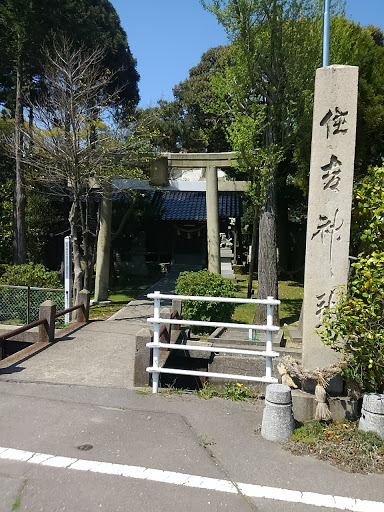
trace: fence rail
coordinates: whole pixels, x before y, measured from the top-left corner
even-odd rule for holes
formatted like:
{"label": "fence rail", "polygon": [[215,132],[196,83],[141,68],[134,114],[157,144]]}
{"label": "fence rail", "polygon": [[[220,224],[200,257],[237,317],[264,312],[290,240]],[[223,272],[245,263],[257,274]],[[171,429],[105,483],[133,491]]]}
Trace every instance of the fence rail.
{"label": "fence rail", "polygon": [[[152,374],[152,392],[157,394],[159,383],[159,377],[161,373],[167,374],[199,376],[252,381],[267,383],[276,383],[277,379],[272,376],[272,360],[280,354],[272,350],[272,341],[273,332],[279,331],[279,327],[273,325],[273,314],[274,306],[279,305],[280,301],[271,297],[264,299],[247,299],[177,295],[163,294],[157,291],[146,296],[154,301],[154,316],[146,320],[153,324],[153,341],[145,345],[153,350],[153,359],[152,366],[147,368],[148,372]],[[161,299],[193,300],[198,301],[243,303],[252,304],[263,304],[267,306],[267,325],[256,325],[216,322],[160,318]],[[265,376],[252,376],[178,369],[174,368],[162,368],[159,364],[159,352],[161,347],[173,350],[186,350],[191,351],[195,350],[216,353],[226,353],[265,357],[266,363]],[[224,347],[200,346],[184,344],[180,345],[160,342],[160,334],[161,324],[168,324],[217,327],[244,329],[266,332],[266,351],[228,348]]]}

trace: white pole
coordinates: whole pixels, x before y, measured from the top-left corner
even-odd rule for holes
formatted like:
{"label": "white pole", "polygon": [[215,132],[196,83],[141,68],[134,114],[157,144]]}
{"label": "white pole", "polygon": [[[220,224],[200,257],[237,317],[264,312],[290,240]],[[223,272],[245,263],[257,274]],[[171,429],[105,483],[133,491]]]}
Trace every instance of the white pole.
{"label": "white pole", "polygon": [[[69,235],[64,238],[64,279],[65,301],[65,309],[71,308],[72,304],[72,275],[71,238]],[[66,313],[64,319],[65,317],[65,323],[69,323],[71,317],[70,313]]]}
{"label": "white pole", "polygon": [[[272,330],[266,330],[266,351],[270,353],[273,347],[272,334]],[[267,327],[273,326],[273,312],[274,306],[268,303],[267,308]],[[266,359],[266,378],[269,379],[272,377],[272,358],[267,356]],[[269,300],[273,300],[273,297],[269,296],[266,298]]]}
{"label": "white pole", "polygon": [[[155,322],[160,319],[160,298],[155,295],[160,295],[160,291],[154,291],[154,314],[153,335],[153,341],[154,345],[159,345],[159,340],[160,322]],[[156,394],[158,391],[159,376],[159,372],[155,370],[159,368],[159,347],[153,346],[153,361],[152,366],[154,370],[152,374],[152,393]]]}

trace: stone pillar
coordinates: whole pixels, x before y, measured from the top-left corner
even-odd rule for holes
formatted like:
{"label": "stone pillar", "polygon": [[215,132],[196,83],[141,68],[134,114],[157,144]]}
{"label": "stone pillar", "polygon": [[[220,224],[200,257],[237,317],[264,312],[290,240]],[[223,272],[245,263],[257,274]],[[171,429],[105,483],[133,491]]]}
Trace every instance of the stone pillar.
{"label": "stone pillar", "polygon": [[47,300],[40,305],[39,310],[39,320],[46,318],[47,324],[43,324],[39,325],[39,341],[47,343],[54,341],[55,333],[55,324],[56,306],[53,301]]}
{"label": "stone pillar", "polygon": [[76,318],[77,322],[81,323],[85,323],[88,322],[89,316],[90,297],[90,293],[88,290],[84,289],[78,293],[77,304],[77,305],[82,304],[84,308],[80,308],[76,310]]}
{"label": "stone pillar", "polygon": [[156,186],[169,186],[168,171],[168,157],[161,157],[157,159],[150,162],[150,181],[151,185]]}
{"label": "stone pillar", "polygon": [[337,353],[323,344],[315,331],[316,327],[321,321],[324,310],[334,305],[338,299],[338,293],[348,283],[350,224],[354,163],[357,107],[358,68],[353,66],[342,66],[336,65],[318,69],[316,74],[309,193],[305,269],[303,315],[303,366],[309,369],[326,367],[338,360]]}
{"label": "stone pillar", "polygon": [[148,328],[143,328],[136,334],[136,349],[134,365],[134,387],[142,387],[150,385],[151,376],[146,370],[147,367],[151,366],[151,350],[145,344],[152,342],[153,338],[153,331]]}
{"label": "stone pillar", "polygon": [[207,238],[208,260],[208,270],[216,274],[220,274],[221,270],[220,265],[220,246],[219,223],[218,200],[218,187],[217,168],[213,166],[208,166],[206,169],[206,199],[207,221]]}

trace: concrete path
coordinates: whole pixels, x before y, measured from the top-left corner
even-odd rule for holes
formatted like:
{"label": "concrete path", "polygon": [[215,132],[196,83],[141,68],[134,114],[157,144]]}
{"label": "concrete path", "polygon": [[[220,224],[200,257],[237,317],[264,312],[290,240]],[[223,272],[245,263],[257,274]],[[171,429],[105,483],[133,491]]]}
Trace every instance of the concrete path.
{"label": "concrete path", "polygon": [[[220,399],[202,400],[191,394],[175,395],[152,395],[149,391],[133,390],[132,373],[135,334],[146,322],[147,313],[153,311],[145,298],[139,298],[108,321],[91,323],[31,357],[2,371],[0,381],[0,512],[48,512],[69,511],[74,512],[117,511],[150,512],[157,510],[170,512],[212,510],[276,512],[306,512],[348,510],[360,512],[384,512],[384,475],[359,475],[346,473],[311,457],[297,457],[284,450],[280,444],[266,441],[259,434],[264,402],[236,403]],[[159,283],[153,288],[171,293],[174,277],[168,276],[168,283]]]}
{"label": "concrete path", "polygon": [[[60,331],[56,331],[56,342],[44,348],[38,353],[6,368],[0,369],[0,381],[34,382],[105,387],[113,387],[130,389],[134,387],[133,375],[136,344],[135,338],[140,329],[151,326],[147,321],[148,317],[153,316],[153,301],[146,298],[146,294],[157,290],[166,293],[174,293],[175,282],[180,272],[176,271],[170,273],[158,282],[146,290],[141,297],[132,301],[106,321],[92,321],[87,325],[60,337]],[[168,302],[164,301],[162,305],[166,306]]]}

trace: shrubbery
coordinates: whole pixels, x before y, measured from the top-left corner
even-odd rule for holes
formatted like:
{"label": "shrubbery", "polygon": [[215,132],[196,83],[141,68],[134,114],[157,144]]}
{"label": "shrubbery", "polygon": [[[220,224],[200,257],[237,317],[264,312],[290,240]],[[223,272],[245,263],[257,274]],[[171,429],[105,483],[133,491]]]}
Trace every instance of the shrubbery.
{"label": "shrubbery", "polygon": [[[218,297],[233,297],[235,292],[234,284],[228,279],[205,270],[197,272],[181,272],[176,283],[176,293],[180,295]],[[183,318],[191,320],[207,321],[226,322],[230,321],[235,308],[235,304],[231,303],[208,302],[196,301],[183,301]],[[196,332],[211,332],[213,329],[201,327],[192,329]]]}
{"label": "shrubbery", "polygon": [[58,272],[50,271],[40,264],[26,263],[28,264],[16,265],[7,265],[0,278],[0,284],[19,286],[27,286],[51,288],[64,288],[58,276]]}
{"label": "shrubbery", "polygon": [[358,262],[353,264],[353,269],[347,294],[336,306],[334,310],[325,312],[322,324],[322,329],[319,333],[323,342],[339,352],[343,353],[349,365],[343,373],[354,380],[364,390],[370,392],[384,392],[384,252],[374,252],[366,257],[361,257]]}
{"label": "shrubbery", "polygon": [[384,392],[384,167],[370,169],[366,177],[356,184],[352,219],[355,237],[360,239],[359,245],[361,252],[356,263],[353,263],[347,292],[333,309],[325,313],[319,332],[323,342],[344,355],[348,365],[343,373],[353,379],[364,392]]}

